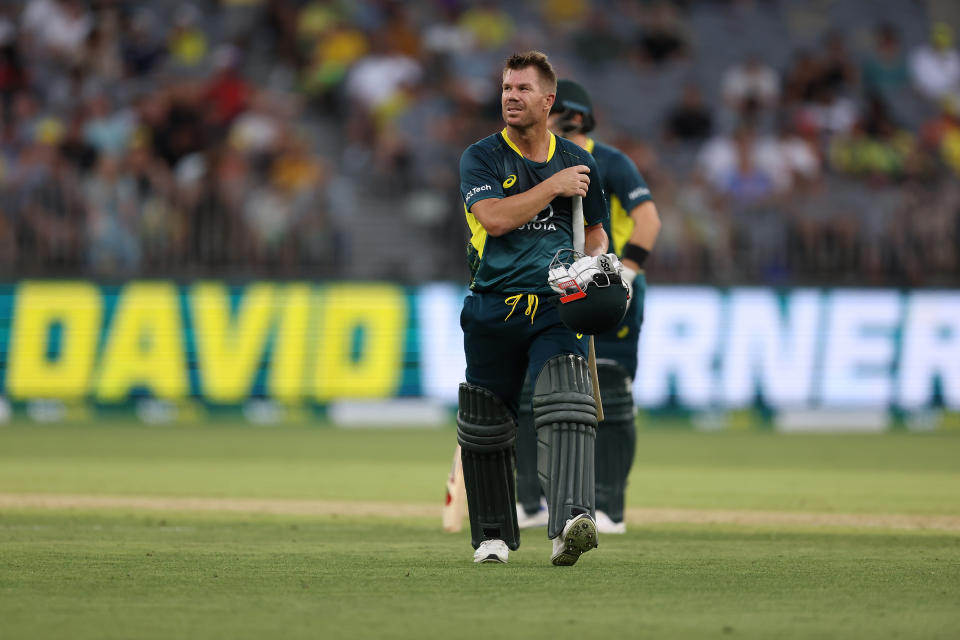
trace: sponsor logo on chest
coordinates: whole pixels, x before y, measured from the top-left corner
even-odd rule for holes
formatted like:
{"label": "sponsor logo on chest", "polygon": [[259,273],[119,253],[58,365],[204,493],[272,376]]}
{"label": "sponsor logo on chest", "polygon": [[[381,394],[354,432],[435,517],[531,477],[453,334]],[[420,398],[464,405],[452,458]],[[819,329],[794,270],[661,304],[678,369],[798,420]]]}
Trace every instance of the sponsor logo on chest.
{"label": "sponsor logo on chest", "polygon": [[553,219],[554,217],[554,210],[552,204],[548,204],[548,206],[544,209],[535,217],[530,221],[521,226],[516,230],[523,231],[556,231],[557,229]]}

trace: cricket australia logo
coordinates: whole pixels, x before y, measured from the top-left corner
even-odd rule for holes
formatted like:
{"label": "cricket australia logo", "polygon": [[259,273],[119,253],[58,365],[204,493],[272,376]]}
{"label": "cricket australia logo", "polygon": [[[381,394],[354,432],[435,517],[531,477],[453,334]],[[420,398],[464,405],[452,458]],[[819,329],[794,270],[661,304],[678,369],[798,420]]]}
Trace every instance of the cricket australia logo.
{"label": "cricket australia logo", "polygon": [[537,214],[532,220],[525,224],[518,227],[518,230],[533,230],[556,231],[556,227],[552,219],[554,215],[552,204],[548,204],[548,206]]}

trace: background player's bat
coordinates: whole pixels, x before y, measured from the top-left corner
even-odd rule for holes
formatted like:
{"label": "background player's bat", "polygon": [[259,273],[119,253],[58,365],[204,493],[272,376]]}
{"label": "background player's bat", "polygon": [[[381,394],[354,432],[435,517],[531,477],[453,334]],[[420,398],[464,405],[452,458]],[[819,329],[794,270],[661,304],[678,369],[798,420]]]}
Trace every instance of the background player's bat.
{"label": "background player's bat", "polygon": [[[573,205],[572,227],[573,237],[573,249],[583,254],[585,249],[585,234],[582,196],[573,196]],[[589,335],[588,361],[597,413],[598,421],[604,421],[604,416],[597,372],[594,336]]]}
{"label": "background player's bat", "polygon": [[457,444],[450,472],[446,485],[446,498],[442,513],[442,522],[444,531],[451,532],[458,532],[462,530],[464,520],[467,510],[467,500],[465,490],[461,457],[461,447]]}

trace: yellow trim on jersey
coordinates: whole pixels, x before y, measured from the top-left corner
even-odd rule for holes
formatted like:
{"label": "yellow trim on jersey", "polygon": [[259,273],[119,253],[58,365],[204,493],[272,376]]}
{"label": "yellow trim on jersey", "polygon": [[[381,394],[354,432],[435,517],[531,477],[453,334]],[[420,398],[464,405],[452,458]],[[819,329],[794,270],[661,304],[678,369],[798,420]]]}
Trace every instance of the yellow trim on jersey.
{"label": "yellow trim on jersey", "polygon": [[625,245],[631,236],[635,225],[635,221],[625,209],[616,194],[608,194],[609,200],[611,235],[611,244],[615,253],[620,256]]}
{"label": "yellow trim on jersey", "polygon": [[477,252],[478,256],[482,258],[487,236],[487,231],[473,214],[467,208],[465,203],[464,208],[467,223],[471,232],[470,242]]}
{"label": "yellow trim on jersey", "polygon": [[586,146],[584,147],[586,151],[592,155],[595,147],[595,142],[596,141],[591,138],[587,138]]}
{"label": "yellow trim on jersey", "polygon": [[[505,127],[500,133],[510,148],[522,157],[526,157],[523,154],[515,144],[509,137],[507,133],[507,128]],[[550,140],[548,152],[548,156],[545,162],[549,162],[552,158],[556,148],[556,138],[552,132],[549,132]]]}

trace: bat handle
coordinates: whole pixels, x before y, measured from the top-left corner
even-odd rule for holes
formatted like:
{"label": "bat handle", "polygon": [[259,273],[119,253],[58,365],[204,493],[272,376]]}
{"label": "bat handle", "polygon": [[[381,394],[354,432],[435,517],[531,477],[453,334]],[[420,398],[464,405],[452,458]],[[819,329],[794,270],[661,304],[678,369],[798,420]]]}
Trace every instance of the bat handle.
{"label": "bat handle", "polygon": [[583,254],[585,250],[585,238],[583,205],[581,196],[577,195],[573,197],[572,222],[573,249]]}

